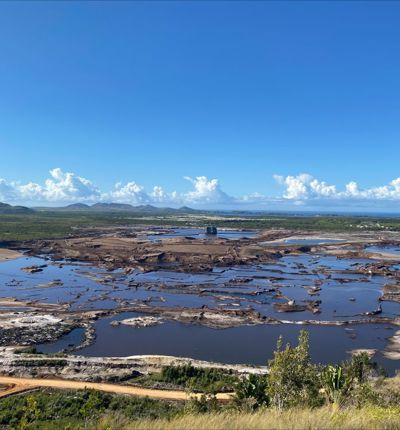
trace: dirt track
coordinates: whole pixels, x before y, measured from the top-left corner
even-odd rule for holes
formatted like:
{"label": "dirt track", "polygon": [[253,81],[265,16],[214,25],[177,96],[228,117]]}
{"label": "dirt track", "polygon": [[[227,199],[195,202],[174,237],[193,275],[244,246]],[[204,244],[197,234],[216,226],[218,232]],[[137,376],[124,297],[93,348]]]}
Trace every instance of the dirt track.
{"label": "dirt track", "polygon": [[[74,381],[49,379],[19,378],[4,376],[0,376],[0,383],[11,387],[0,392],[0,397],[3,397],[20,392],[34,389],[35,388],[49,388],[75,390],[76,389],[90,389],[117,394],[137,396],[148,397],[155,399],[172,400],[182,401],[189,400],[192,396],[200,397],[200,394],[189,394],[183,391],[173,390],[160,390],[113,384]],[[230,401],[231,395],[227,393],[218,393],[216,396],[219,401]]]}

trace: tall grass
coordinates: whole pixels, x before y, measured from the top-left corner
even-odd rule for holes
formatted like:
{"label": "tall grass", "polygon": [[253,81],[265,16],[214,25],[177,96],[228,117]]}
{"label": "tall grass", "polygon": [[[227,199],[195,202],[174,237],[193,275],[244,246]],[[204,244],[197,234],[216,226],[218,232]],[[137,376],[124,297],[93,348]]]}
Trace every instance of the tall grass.
{"label": "tall grass", "polygon": [[92,428],[98,430],[103,429],[122,430],[233,430],[363,430],[395,430],[400,429],[400,406],[393,408],[367,407],[359,409],[352,409],[336,411],[328,407],[310,410],[304,409],[293,409],[281,411],[270,409],[254,413],[224,412],[220,413],[183,415],[170,420],[166,419],[127,421],[121,417],[108,415],[104,417]]}

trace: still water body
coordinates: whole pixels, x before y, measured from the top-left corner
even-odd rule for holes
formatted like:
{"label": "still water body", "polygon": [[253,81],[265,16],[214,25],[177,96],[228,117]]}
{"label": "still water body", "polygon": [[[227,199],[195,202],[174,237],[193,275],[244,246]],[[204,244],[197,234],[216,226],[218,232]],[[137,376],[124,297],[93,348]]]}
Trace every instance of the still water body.
{"label": "still water body", "polygon": [[177,228],[156,234],[150,234],[146,236],[146,239],[153,241],[169,238],[182,237],[193,237],[197,239],[208,239],[212,240],[214,238],[228,239],[232,239],[253,238],[257,236],[258,232],[249,230],[223,230],[219,229],[217,235],[206,235],[204,229],[192,228]]}
{"label": "still water body", "polygon": [[371,246],[364,249],[368,252],[384,252],[393,254],[400,255],[400,247],[398,246],[386,246],[382,247],[376,246]]}
{"label": "still water body", "polygon": [[[96,331],[98,335],[95,343],[77,352],[78,355],[95,356],[124,356],[148,354],[171,355],[232,364],[244,364],[265,365],[268,360],[272,358],[279,336],[283,336],[284,343],[296,344],[300,330],[305,329],[310,333],[311,356],[315,362],[328,363],[336,363],[350,357],[349,351],[359,348],[369,348],[384,349],[387,337],[392,336],[395,330],[393,326],[380,324],[370,325],[358,325],[349,327],[321,326],[275,325],[247,326],[224,329],[215,329],[169,321],[157,326],[142,328],[136,328],[124,325],[112,326],[110,321],[139,316],[134,313],[125,313],[115,317],[105,318],[96,322]],[[67,340],[63,339],[55,343],[40,346],[39,350],[45,352],[57,352],[70,343],[79,343],[83,334],[79,329],[71,334]],[[379,353],[373,358],[391,374],[400,368],[399,361],[386,359]]]}
{"label": "still water body", "polygon": [[[383,285],[387,280],[379,276],[363,279],[357,274],[340,274],[341,270],[351,269],[355,263],[364,263],[364,260],[340,260],[330,257],[304,255],[295,257],[285,257],[276,264],[220,268],[211,273],[188,274],[164,271],[145,273],[137,273],[127,277],[118,271],[110,273],[85,265],[54,264],[39,258],[22,258],[0,264],[0,297],[15,297],[49,303],[71,302],[71,310],[116,308],[119,300],[135,301],[162,295],[165,301],[153,303],[159,306],[180,306],[199,307],[206,304],[210,307],[220,306],[223,302],[213,294],[188,294],[186,285],[197,284],[220,289],[225,296],[231,296],[231,300],[224,300],[230,306],[237,302],[242,309],[251,306],[263,314],[282,319],[320,319],[325,320],[350,319],[362,311],[376,309]],[[138,328],[121,325],[114,327],[110,325],[111,319],[121,319],[135,316],[130,313],[102,319],[95,323],[97,338],[94,344],[77,353],[95,356],[121,356],[141,354],[156,354],[173,355],[232,363],[264,364],[271,357],[279,335],[283,335],[285,341],[295,342],[300,329],[305,328],[310,332],[312,354],[315,361],[340,361],[348,357],[348,351],[358,348],[369,348],[384,349],[388,337],[393,335],[397,328],[384,324],[368,324],[345,327],[284,325],[249,326],[224,329],[216,329],[170,321],[154,327]],[[309,312],[278,314],[272,304],[280,300],[262,292],[265,288],[277,286],[283,294],[299,302],[309,298],[306,287],[318,280],[322,280],[320,295],[312,298],[322,299],[321,314],[314,315]],[[83,329],[77,329],[57,342],[40,346],[41,351],[57,351],[82,341]],[[395,316],[400,314],[400,304],[391,302],[383,302],[383,316]],[[49,263],[42,273],[28,274],[19,270],[26,265]],[[387,360],[378,354],[377,361],[391,372],[400,367],[399,361]],[[334,273],[330,278],[312,271],[315,267],[327,267]],[[39,286],[56,279],[62,280],[64,285],[46,288]],[[235,285],[237,279],[259,276],[248,283]],[[254,298],[249,292],[262,291],[256,299],[261,303],[251,302]],[[132,280],[139,283],[139,288],[130,288],[127,283]],[[303,264],[307,272],[301,275],[298,264]],[[111,280],[106,285],[100,281],[107,275]],[[271,275],[280,278],[276,280],[264,279]],[[347,279],[346,283],[338,282],[341,277]],[[98,282],[93,275],[100,277]]]}

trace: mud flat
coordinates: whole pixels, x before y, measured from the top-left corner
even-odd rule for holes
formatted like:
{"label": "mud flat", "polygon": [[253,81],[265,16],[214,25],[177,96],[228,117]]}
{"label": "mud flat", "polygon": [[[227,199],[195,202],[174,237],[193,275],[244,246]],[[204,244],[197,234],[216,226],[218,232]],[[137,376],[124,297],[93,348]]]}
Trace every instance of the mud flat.
{"label": "mud flat", "polygon": [[15,250],[0,248],[0,262],[6,261],[19,258],[22,257],[22,253],[19,252]]}
{"label": "mud flat", "polygon": [[161,318],[151,317],[138,317],[134,318],[130,318],[118,321],[113,321],[110,325],[116,326],[120,324],[122,324],[134,327],[149,327],[154,326],[160,324],[162,324],[162,320]]}
{"label": "mud flat", "polygon": [[65,321],[60,318],[47,314],[43,314],[39,315],[35,313],[22,312],[20,313],[10,313],[12,314],[3,313],[0,317],[1,326],[0,331],[0,345],[29,345],[46,342],[50,342],[54,341],[74,328],[74,323]]}
{"label": "mud flat", "polygon": [[287,324],[298,325],[339,326],[366,324],[390,324],[400,326],[400,316],[387,317],[375,316],[366,316],[362,318],[356,318],[328,320],[306,319],[297,320],[279,319],[264,315],[252,309],[210,309],[206,307],[198,308],[174,308],[151,306],[132,306],[130,307],[122,307],[115,311],[103,312],[109,316],[117,315],[121,313],[131,312],[149,314],[158,316],[157,318],[145,317],[136,317],[129,319],[118,321],[118,324],[135,325],[137,322],[137,327],[146,327],[146,322],[154,322],[156,325],[163,320],[172,320],[187,324],[193,324],[218,329],[237,327],[242,326]]}
{"label": "mud flat", "polygon": [[391,301],[400,302],[400,285],[396,284],[386,284],[383,289],[383,294],[380,299],[382,301]]}
{"label": "mud flat", "polygon": [[400,330],[399,330],[394,333],[394,335],[389,338],[389,340],[388,344],[383,353],[384,356],[392,360],[400,360]]}
{"label": "mud flat", "polygon": [[260,231],[257,236],[249,238],[243,237],[236,239],[216,238],[211,240],[181,236],[172,237],[158,241],[145,240],[128,235],[107,233],[91,237],[77,237],[58,240],[40,240],[15,243],[9,246],[17,250],[23,248],[31,256],[48,256],[56,261],[65,260],[87,262],[113,270],[122,268],[129,272],[138,269],[144,271],[166,269],[184,272],[193,272],[210,271],[215,267],[256,264],[278,261],[283,255],[300,255],[304,253],[316,253],[321,252],[341,258],[357,259],[362,258],[386,261],[400,261],[400,253],[387,253],[400,242],[400,235],[386,232],[381,232],[377,238],[377,233],[338,233],[334,238],[315,232],[306,233],[287,230]]}
{"label": "mud flat", "polygon": [[263,262],[274,261],[282,256],[278,253],[257,245],[257,241],[250,239],[231,240],[227,239],[216,239],[211,241],[204,239],[171,238],[160,242],[142,241],[132,238],[111,237],[106,236],[98,238],[77,238],[58,241],[36,241],[23,244],[29,249],[28,254],[36,256],[47,255],[56,260],[66,259],[72,261],[81,261],[103,266],[111,270],[122,268],[128,271],[138,269],[145,271],[169,267],[174,270],[185,272],[211,271],[214,266],[225,266],[245,264],[252,262]]}
{"label": "mud flat", "polygon": [[[68,305],[52,304],[18,300],[14,298],[4,298],[0,300],[0,346],[27,346],[50,342],[54,342],[74,329],[80,327],[86,328],[90,327],[90,321],[97,318],[97,314],[88,312],[77,314],[68,311]],[[90,332],[88,329],[88,336]]]}
{"label": "mud flat", "polygon": [[[14,247],[27,251],[24,258],[6,261],[0,264],[0,323],[0,345],[37,345],[41,352],[77,352],[90,356],[157,354],[176,355],[211,361],[262,364],[270,358],[280,333],[294,343],[300,329],[304,328],[310,331],[318,348],[314,352],[314,360],[342,361],[354,349],[377,349],[375,357],[388,363],[392,372],[396,366],[396,355],[385,356],[381,354],[399,323],[400,306],[397,289],[400,284],[399,261],[392,258],[379,258],[380,250],[398,242],[398,235],[367,233],[338,235],[339,242],[332,242],[334,238],[320,237],[317,232],[306,234],[286,230],[262,231],[256,237],[235,239],[208,239],[173,237],[152,241],[111,231],[102,235],[20,243]],[[68,368],[60,364],[58,371]],[[366,250],[373,245],[374,252]],[[282,243],[282,239],[295,242]]]}

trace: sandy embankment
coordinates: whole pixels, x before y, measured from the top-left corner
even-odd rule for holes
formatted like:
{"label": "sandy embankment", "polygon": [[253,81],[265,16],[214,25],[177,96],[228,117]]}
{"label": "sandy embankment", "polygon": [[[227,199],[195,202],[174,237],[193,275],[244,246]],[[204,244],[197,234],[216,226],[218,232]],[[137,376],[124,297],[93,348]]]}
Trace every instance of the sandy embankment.
{"label": "sandy embankment", "polygon": [[20,252],[12,250],[6,249],[0,249],[0,262],[11,260],[14,259],[19,258],[23,255]]}

